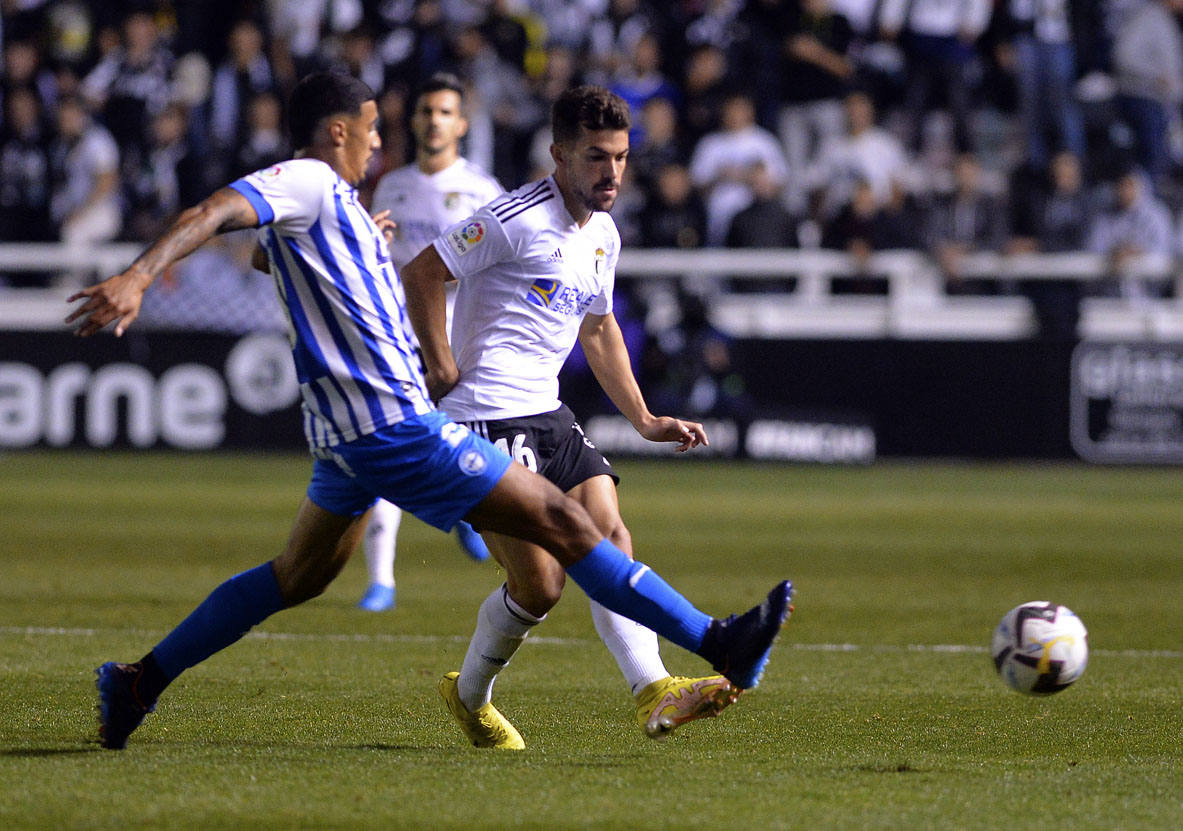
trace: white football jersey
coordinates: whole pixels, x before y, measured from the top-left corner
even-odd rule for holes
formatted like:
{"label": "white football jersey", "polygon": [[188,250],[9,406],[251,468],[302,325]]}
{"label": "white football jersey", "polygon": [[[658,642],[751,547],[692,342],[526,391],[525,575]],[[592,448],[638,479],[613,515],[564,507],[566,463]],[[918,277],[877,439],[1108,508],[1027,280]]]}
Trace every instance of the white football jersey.
{"label": "white football jersey", "polygon": [[372,213],[389,210],[398,227],[388,247],[396,269],[401,269],[448,227],[473,214],[476,210],[504,192],[498,181],[477,165],[460,157],[453,164],[434,174],[423,173],[414,163],[385,174],[376,185],[372,200]]}
{"label": "white football jersey", "polygon": [[493,420],[546,413],[558,409],[558,373],[574,345],[585,313],[604,315],[612,312],[612,293],[620,246],[620,236],[612,218],[606,212],[595,212],[581,229],[566,208],[556,182],[550,177],[503,195],[445,231],[432,243],[459,284],[450,341],[460,372],[460,380],[439,406],[457,421]]}

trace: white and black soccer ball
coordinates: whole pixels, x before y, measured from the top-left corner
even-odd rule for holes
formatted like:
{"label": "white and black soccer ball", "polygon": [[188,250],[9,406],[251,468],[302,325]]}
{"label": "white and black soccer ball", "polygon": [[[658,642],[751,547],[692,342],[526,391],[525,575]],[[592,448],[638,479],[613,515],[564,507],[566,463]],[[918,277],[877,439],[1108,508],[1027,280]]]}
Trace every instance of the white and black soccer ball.
{"label": "white and black soccer ball", "polygon": [[1044,601],[1036,601],[1022,604],[1007,612],[994,630],[991,649],[995,667],[1005,684],[1019,692],[1032,695],[1048,695],[1061,691],[1076,681],[1084,673],[1088,658],[1087,631],[1080,619],[1067,607]]}

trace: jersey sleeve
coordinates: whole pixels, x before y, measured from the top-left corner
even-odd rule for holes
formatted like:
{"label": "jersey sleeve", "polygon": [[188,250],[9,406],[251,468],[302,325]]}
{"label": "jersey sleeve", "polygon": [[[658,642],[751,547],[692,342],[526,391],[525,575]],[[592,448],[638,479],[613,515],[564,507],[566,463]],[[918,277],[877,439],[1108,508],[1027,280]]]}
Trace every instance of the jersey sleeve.
{"label": "jersey sleeve", "polygon": [[461,280],[492,266],[511,259],[516,255],[517,247],[507,234],[503,224],[489,211],[481,209],[472,216],[449,227],[433,241],[433,245],[455,279]]}
{"label": "jersey sleeve", "polygon": [[[588,309],[589,313],[597,315],[607,315],[613,311],[613,298],[615,275],[621,243],[618,230],[613,220],[608,217],[603,250],[603,261],[604,275],[601,293],[593,300]],[[600,251],[596,251],[597,264],[600,260]]]}
{"label": "jersey sleeve", "polygon": [[260,225],[273,225],[281,230],[304,231],[312,226],[321,212],[325,191],[327,166],[316,164],[304,164],[288,161],[254,172],[232,182],[229,186],[247,198],[258,214]]}

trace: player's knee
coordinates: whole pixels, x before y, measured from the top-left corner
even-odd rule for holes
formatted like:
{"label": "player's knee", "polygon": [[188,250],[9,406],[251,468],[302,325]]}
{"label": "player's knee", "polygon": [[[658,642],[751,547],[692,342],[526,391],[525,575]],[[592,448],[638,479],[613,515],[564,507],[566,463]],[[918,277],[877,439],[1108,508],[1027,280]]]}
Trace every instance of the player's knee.
{"label": "player's knee", "polygon": [[308,601],[324,593],[331,579],[323,579],[316,575],[296,575],[293,579],[280,583],[280,591],[287,607],[294,606]]}
{"label": "player's knee", "polygon": [[285,554],[272,562],[277,582],[286,607],[298,605],[321,595],[339,572],[344,563],[336,558],[319,559],[297,559]]}
{"label": "player's knee", "polygon": [[565,496],[551,500],[547,503],[547,528],[551,529],[552,537],[547,547],[565,565],[575,561],[585,554],[602,536],[597,529],[591,517],[578,501]]}
{"label": "player's knee", "polygon": [[607,535],[607,538],[617,547],[631,556],[632,554],[631,534],[623,521],[618,519]]}
{"label": "player's knee", "polygon": [[564,582],[561,571],[557,579],[550,576],[541,576],[520,588],[517,594],[511,593],[521,604],[525,608],[538,616],[543,615],[556,605],[562,596]]}
{"label": "player's knee", "polygon": [[506,582],[510,597],[525,609],[535,615],[541,617],[557,604],[561,597],[565,582],[565,573],[562,568],[556,567],[552,569],[541,568],[516,576],[511,574]]}

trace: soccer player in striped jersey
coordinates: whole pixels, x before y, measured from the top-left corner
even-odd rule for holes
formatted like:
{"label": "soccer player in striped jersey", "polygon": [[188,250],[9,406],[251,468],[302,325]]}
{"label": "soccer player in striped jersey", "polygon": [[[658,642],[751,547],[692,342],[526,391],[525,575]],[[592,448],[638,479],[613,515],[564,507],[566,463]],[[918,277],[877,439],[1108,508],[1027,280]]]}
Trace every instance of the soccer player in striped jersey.
{"label": "soccer player in striped jersey", "polygon": [[[647,440],[675,442],[681,452],[708,442],[702,424],[650,413],[634,376],[621,332],[612,312],[612,293],[621,237],[608,211],[616,198],[628,151],[629,111],[624,100],[600,87],[568,89],[553,106],[555,174],[498,198],[444,232],[403,271],[409,312],[422,341],[430,391],[449,415],[497,444],[521,463],[544,476],[587,508],[603,534],[631,555],[632,539],[621,517],[616,492],[617,476],[558,397],[558,373],[578,339],[599,382],[621,411]],[[524,540],[488,533],[489,547],[507,570],[507,581],[484,602],[462,669],[441,681],[441,692],[457,720],[491,702],[493,682],[530,631],[558,600],[564,584],[564,569],[542,548]],[[724,677],[672,678],[661,660],[656,634],[592,600],[592,619],[635,697],[638,722],[646,734],[658,739],[685,722],[716,714],[735,699]],[[441,287],[450,280],[459,280],[451,338],[444,325]]]}
{"label": "soccer player in striped jersey", "polygon": [[[412,343],[402,286],[394,270],[380,226],[359,203],[356,188],[379,141],[374,93],[358,79],[335,73],[317,73],[304,78],[293,91],[288,110],[295,158],[242,178],[185,212],[124,271],[72,295],[67,302],[80,302],[65,319],[80,337],[92,336],[110,324],[119,337],[138,317],[144,291],[167,267],[221,232],[257,226],[286,312],[304,413],[304,430],[313,458],[311,480],[281,554],[224,582],[137,663],[106,662],[96,669],[101,743],[108,749],[122,749],[164,690],[179,674],[232,644],[265,618],[320,595],[347,562],[363,529],[363,516],[377,498],[385,498],[445,532],[463,518],[489,531],[527,539],[545,548],[592,598],[706,659],[738,689],[758,684],[774,640],[790,610],[791,583],[783,580],[758,607],[720,620],[701,612],[657,575],[610,542],[580,503],[433,407]],[[505,749],[522,749],[521,736],[490,703],[468,716],[475,744]]]}
{"label": "soccer player in striped jersey", "polygon": [[[393,224],[387,247],[396,270],[400,270],[447,227],[463,219],[504,191],[496,179],[460,155],[460,141],[467,131],[467,121],[463,112],[463,86],[457,77],[443,72],[430,77],[417,92],[412,108],[411,129],[416,141],[415,161],[382,176],[375,188],[370,209],[375,215],[385,211]],[[372,507],[362,545],[371,581],[358,606],[369,611],[383,611],[395,605],[394,563],[396,555],[396,539],[403,511],[387,500],[380,500]],[[460,543],[475,560],[486,560],[490,554],[483,541],[468,523],[461,521],[455,528]]]}

